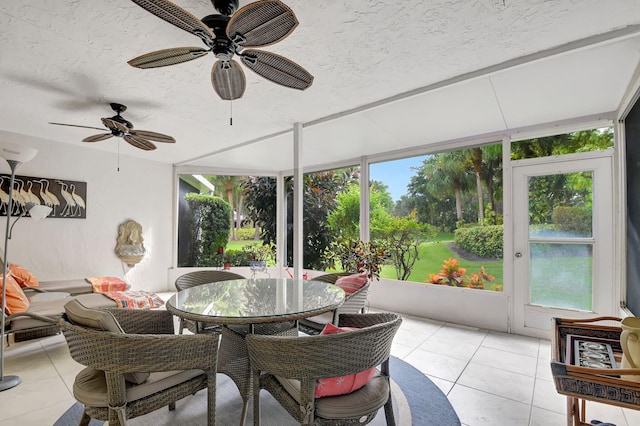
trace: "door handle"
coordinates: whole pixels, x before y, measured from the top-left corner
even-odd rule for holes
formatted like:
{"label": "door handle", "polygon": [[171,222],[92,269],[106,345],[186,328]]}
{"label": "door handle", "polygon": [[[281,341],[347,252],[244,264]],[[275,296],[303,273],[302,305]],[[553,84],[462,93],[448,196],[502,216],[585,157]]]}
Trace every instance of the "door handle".
{"label": "door handle", "polygon": [[516,258],[520,258],[522,257],[522,253],[520,252],[516,252],[515,255]]}

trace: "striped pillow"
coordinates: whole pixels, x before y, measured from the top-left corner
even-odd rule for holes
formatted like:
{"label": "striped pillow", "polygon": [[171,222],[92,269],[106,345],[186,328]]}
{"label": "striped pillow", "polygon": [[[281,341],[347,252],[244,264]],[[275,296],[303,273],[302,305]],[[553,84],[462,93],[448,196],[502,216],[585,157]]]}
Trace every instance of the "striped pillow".
{"label": "striped pillow", "polygon": [[354,293],[361,288],[367,283],[368,279],[367,274],[354,274],[352,275],[340,277],[336,280],[335,284],[344,290],[347,296]]}

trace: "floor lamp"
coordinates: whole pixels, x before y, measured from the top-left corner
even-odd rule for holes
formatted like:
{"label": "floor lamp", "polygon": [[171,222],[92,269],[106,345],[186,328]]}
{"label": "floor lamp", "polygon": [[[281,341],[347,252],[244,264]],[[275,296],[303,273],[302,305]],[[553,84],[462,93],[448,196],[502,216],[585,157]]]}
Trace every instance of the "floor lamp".
{"label": "floor lamp", "polygon": [[7,214],[6,227],[4,239],[4,256],[2,260],[3,266],[2,289],[2,309],[1,332],[2,340],[0,346],[0,391],[8,390],[20,384],[22,380],[17,376],[4,376],[4,356],[5,334],[6,290],[6,278],[8,271],[7,252],[10,229],[11,214],[13,206],[13,189],[16,169],[21,164],[34,158],[38,151],[33,148],[11,143],[2,143],[0,146],[0,156],[7,161],[11,169],[11,175],[9,187],[9,198],[7,210]]}

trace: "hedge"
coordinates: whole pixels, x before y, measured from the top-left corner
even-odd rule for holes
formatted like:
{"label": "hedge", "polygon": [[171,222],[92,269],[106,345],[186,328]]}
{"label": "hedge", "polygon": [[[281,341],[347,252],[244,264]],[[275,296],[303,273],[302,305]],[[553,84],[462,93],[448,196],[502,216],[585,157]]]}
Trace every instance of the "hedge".
{"label": "hedge", "polygon": [[459,228],[454,231],[454,240],[458,247],[466,251],[477,255],[481,257],[490,258],[503,258],[503,225],[493,225],[489,226],[480,226]]}

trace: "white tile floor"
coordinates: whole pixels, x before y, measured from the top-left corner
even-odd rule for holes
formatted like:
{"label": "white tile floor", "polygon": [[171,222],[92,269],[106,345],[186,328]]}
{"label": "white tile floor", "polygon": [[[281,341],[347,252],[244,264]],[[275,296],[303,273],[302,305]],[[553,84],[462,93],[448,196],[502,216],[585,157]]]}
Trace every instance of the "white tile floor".
{"label": "white tile floor", "polygon": [[[566,425],[565,410],[565,397],[556,393],[549,366],[550,354],[550,341],[507,334],[414,317],[404,317],[403,323],[394,341],[393,355],[405,360],[427,375],[447,395],[464,425],[537,426]],[[5,352],[5,374],[19,375],[23,381],[18,387],[0,393],[0,426],[18,425],[35,426],[50,425],[75,402],[71,392],[72,383],[76,373],[82,368],[70,358],[64,338],[60,335],[11,345]],[[624,426],[640,425],[640,411],[624,409],[596,403],[587,403],[588,420],[596,419]]]}

